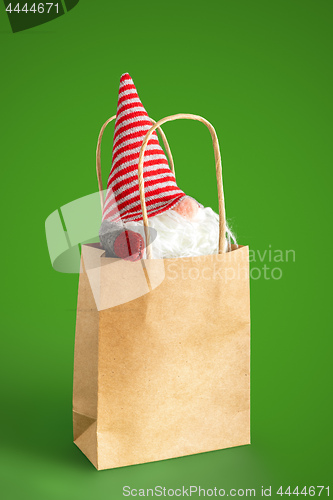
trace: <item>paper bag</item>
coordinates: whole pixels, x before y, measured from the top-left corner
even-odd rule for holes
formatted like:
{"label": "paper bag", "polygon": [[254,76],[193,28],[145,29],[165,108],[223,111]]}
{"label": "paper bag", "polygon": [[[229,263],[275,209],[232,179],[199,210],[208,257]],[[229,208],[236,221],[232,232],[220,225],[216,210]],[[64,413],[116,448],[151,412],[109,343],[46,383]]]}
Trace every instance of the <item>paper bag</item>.
{"label": "paper bag", "polygon": [[[200,257],[156,260],[149,258],[136,262],[105,258],[103,250],[97,245],[83,245],[79,283],[75,345],[73,406],[74,442],[98,470],[148,462],[242,445],[250,443],[250,318],[249,295],[249,248],[232,246],[230,252]],[[161,124],[162,119],[148,133],[142,147],[142,156],[151,131]]]}

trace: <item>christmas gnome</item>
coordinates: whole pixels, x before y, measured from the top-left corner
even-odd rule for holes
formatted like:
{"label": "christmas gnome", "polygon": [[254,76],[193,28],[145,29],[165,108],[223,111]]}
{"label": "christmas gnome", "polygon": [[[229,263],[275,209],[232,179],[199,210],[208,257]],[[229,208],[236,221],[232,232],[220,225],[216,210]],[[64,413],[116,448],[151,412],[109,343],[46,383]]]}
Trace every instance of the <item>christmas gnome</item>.
{"label": "christmas gnome", "polygon": [[[107,257],[116,257],[134,261],[145,256],[145,244],[138,178],[138,164],[141,145],[146,134],[153,124],[140,100],[132,79],[128,73],[121,75],[114,135],[112,166],[108,181],[101,226],[99,233],[100,241]],[[192,198],[188,196],[177,186],[174,174],[170,169],[164,152],[154,131],[146,148],[143,169],[145,196],[149,226],[156,231],[157,235],[152,246],[153,258],[169,258],[193,256],[218,253],[218,215],[210,208],[205,208]],[[227,227],[228,241],[233,235]]]}

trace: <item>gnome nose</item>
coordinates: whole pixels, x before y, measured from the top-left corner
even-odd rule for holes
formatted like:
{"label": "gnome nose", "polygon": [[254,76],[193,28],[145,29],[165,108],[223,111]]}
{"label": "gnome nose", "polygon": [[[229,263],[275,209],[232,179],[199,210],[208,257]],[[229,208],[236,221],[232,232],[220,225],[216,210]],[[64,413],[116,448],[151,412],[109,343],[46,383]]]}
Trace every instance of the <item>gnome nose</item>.
{"label": "gnome nose", "polygon": [[199,209],[199,205],[197,201],[192,198],[188,196],[187,196],[183,198],[182,198],[173,209],[175,211],[185,218],[190,220],[194,218],[197,213]]}
{"label": "gnome nose", "polygon": [[144,243],[143,237],[139,234],[135,232],[129,230],[125,230],[117,237],[114,243],[114,252],[117,257],[123,259],[133,261],[139,260],[143,257]]}

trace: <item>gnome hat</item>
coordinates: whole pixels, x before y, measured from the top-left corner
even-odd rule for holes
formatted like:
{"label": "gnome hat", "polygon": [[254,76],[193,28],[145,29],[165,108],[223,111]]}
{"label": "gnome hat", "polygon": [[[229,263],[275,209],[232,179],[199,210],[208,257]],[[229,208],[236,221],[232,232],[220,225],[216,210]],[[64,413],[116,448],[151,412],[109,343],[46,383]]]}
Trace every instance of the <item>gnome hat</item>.
{"label": "gnome hat", "polygon": [[[113,154],[111,171],[108,180],[106,197],[103,212],[103,220],[115,222],[142,221],[142,216],[138,178],[138,164],[141,145],[146,134],[153,124],[140,100],[130,74],[126,73],[121,75],[113,144]],[[155,130],[149,141],[145,152],[143,169],[145,196],[148,218],[162,213],[176,205],[185,194],[176,184],[175,176],[169,168],[167,159],[159,143]]]}

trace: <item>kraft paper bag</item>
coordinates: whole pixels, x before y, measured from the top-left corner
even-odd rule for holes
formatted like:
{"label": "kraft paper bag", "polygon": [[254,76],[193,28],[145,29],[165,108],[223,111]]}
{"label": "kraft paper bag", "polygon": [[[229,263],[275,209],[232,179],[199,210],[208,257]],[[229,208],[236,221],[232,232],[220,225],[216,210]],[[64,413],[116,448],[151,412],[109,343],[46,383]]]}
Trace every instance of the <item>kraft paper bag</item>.
{"label": "kraft paper bag", "polygon": [[[250,349],[250,333],[248,247],[242,247],[225,254],[184,259],[147,260],[148,275],[159,273],[162,263],[165,274],[162,284],[131,301],[99,311],[82,261],[83,271],[80,275],[75,348],[73,413],[74,417],[74,442],[99,470],[176,457],[246,444],[250,443],[249,369]],[[123,261],[133,275],[133,262]],[[103,288],[102,276],[100,293],[111,292]],[[104,265],[100,270],[103,276]]]}
{"label": "kraft paper bag", "polygon": [[[82,245],[75,342],[73,404],[74,442],[98,470],[148,462],[243,445],[250,443],[250,310],[249,287],[249,248],[233,246],[224,254],[225,232],[225,217],[219,148],[214,128],[205,120],[195,115],[176,115],[159,121],[148,132],[142,144],[138,168],[141,201],[146,238],[147,258],[134,262],[119,259],[107,258],[98,244]],[[151,258],[142,173],[144,149],[152,132],[164,122],[179,118],[195,119],[204,122],[211,132],[215,155],[219,200],[220,227],[219,254],[199,257],[157,260]],[[102,193],[101,177],[99,171],[99,186]]]}

